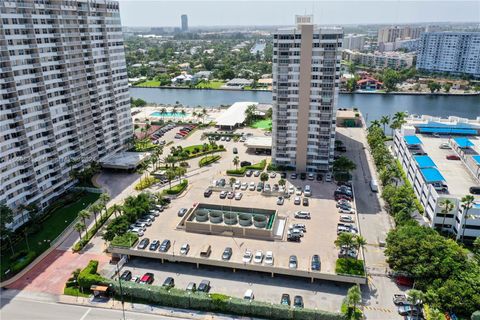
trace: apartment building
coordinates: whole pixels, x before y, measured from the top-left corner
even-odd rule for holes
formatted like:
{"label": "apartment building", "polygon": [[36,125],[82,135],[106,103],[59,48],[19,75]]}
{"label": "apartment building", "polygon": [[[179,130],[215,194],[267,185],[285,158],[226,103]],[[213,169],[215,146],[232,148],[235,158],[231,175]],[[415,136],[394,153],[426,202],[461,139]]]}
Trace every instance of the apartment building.
{"label": "apartment building", "polygon": [[[412,117],[407,118],[407,123],[395,132],[393,152],[401,164],[417,196],[425,210],[424,217],[426,223],[430,226],[447,231],[455,235],[456,239],[471,242],[480,236],[480,195],[474,195],[474,201],[470,208],[466,208],[462,201],[463,197],[470,194],[470,188],[480,186],[480,117],[472,120],[455,117],[445,119],[428,116]],[[454,206],[450,212],[445,213],[442,204],[445,199],[452,201]]]}
{"label": "apartment building", "polygon": [[391,26],[379,29],[377,41],[378,45],[382,43],[386,43],[395,42],[398,38],[398,40],[411,39],[416,39],[420,37],[423,32],[425,32],[425,27],[417,26],[410,26]]}
{"label": "apartment building", "polygon": [[335,133],[335,119],[333,111],[337,105],[338,99],[341,52],[343,30],[339,28],[320,28],[314,25],[311,16],[296,16],[296,27],[278,30],[273,34],[273,117],[272,140],[272,158],[275,164],[285,167],[289,167],[299,172],[313,172],[330,170],[333,162],[333,156]]}
{"label": "apartment building", "polygon": [[349,61],[372,68],[381,69],[387,68],[398,69],[409,68],[414,65],[415,58],[415,54],[411,53],[393,52],[381,52],[377,51],[373,52],[365,53],[349,50],[344,50],[342,54],[344,60]]}
{"label": "apartment building", "polygon": [[349,34],[344,36],[342,44],[342,48],[345,49],[360,51],[363,50],[365,44],[366,36],[367,35],[359,34]]}
{"label": "apartment building", "polygon": [[188,32],[188,16],[186,14],[182,14],[184,15],[181,15],[181,31],[184,32]]}
{"label": "apartment building", "polygon": [[32,204],[44,209],[74,183],[69,174],[72,169],[77,169],[123,149],[128,145],[133,133],[124,50],[118,5],[117,1],[93,0],[26,0],[22,1],[0,1],[0,179],[1,183],[0,200],[16,212],[12,228],[16,228],[28,220],[26,213],[21,211],[22,206]]}
{"label": "apartment building", "polygon": [[444,72],[456,75],[470,75],[480,79],[480,32],[428,32],[422,34],[419,44],[418,55],[416,65],[417,69],[428,72]]}

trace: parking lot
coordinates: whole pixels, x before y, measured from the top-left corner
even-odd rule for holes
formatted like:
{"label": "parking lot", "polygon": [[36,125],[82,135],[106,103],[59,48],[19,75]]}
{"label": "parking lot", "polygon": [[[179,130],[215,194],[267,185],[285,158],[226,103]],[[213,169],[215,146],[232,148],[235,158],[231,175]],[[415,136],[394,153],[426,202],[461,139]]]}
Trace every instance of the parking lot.
{"label": "parking lot", "polygon": [[[191,247],[185,257],[194,258],[201,264],[216,264],[227,267],[230,262],[232,268],[262,271],[272,273],[295,274],[306,277],[328,279],[335,277],[335,262],[339,252],[334,243],[337,236],[337,226],[340,216],[333,197],[336,186],[332,183],[298,178],[292,179],[291,174],[286,175],[286,190],[292,186],[303,191],[306,185],[310,185],[312,195],[308,197],[308,206],[294,203],[296,194],[292,194],[282,205],[277,205],[277,196],[266,196],[256,190],[234,190],[243,194],[241,200],[220,198],[220,192],[216,191],[208,198],[204,197],[204,191],[215,181],[223,178],[228,182],[231,177],[226,175],[226,170],[235,168],[232,161],[236,155],[232,151],[236,146],[240,160],[255,163],[265,160],[269,161],[269,157],[252,152],[246,153],[246,148],[241,142],[221,141],[227,151],[219,153],[223,157],[219,162],[203,168],[194,168],[199,159],[188,160],[192,169],[187,175],[189,182],[188,190],[174,200],[146,230],[144,236],[152,240],[156,239],[162,241],[168,238],[172,243],[167,253],[149,252],[148,248],[144,250],[133,248],[129,254],[134,255],[163,258],[176,261],[180,259],[180,247],[187,242]],[[277,222],[279,238],[271,241],[222,235],[216,235],[187,232],[178,226],[181,219],[177,212],[184,207],[188,209],[197,203],[224,205],[228,211],[228,206],[278,210],[277,221],[283,221],[280,226]],[[264,255],[268,250],[274,254],[274,264],[270,269],[260,268],[265,262],[258,263],[242,261],[246,250],[251,251],[253,255],[260,249]],[[287,231],[289,226],[296,223],[304,224],[306,231],[299,242],[287,242]],[[181,140],[177,143],[184,146],[206,142],[200,139],[201,131],[197,131],[185,140]],[[249,177],[234,177],[242,183],[260,183],[260,177],[253,175]],[[312,255],[320,255],[320,271],[313,271],[311,267]],[[295,211],[309,211],[312,219],[303,219],[295,218]],[[232,247],[232,255],[229,261],[222,261],[222,253],[226,247]],[[211,253],[208,258],[200,256],[200,252],[206,245],[211,245]],[[280,181],[280,173],[266,181],[272,186]],[[292,254],[298,259],[297,268],[290,268],[289,263]],[[365,281],[361,278],[352,281]],[[298,196],[303,200],[304,194]]]}
{"label": "parking lot", "polygon": [[197,286],[204,279],[209,280],[211,285],[210,292],[220,293],[242,298],[246,290],[251,289],[256,300],[274,303],[280,303],[281,294],[288,293],[292,301],[295,294],[303,297],[305,308],[316,308],[337,313],[348,289],[352,285],[328,281],[316,281],[312,283],[305,279],[282,276],[277,276],[273,278],[267,274],[244,271],[233,272],[229,269],[204,266],[198,269],[193,264],[177,263],[160,264],[156,259],[132,258],[121,270],[130,270],[134,276],[140,276],[147,272],[153,273],[155,278],[153,285],[161,285],[167,277],[172,277],[175,282],[175,287],[179,289],[185,289],[190,282],[195,282]]}

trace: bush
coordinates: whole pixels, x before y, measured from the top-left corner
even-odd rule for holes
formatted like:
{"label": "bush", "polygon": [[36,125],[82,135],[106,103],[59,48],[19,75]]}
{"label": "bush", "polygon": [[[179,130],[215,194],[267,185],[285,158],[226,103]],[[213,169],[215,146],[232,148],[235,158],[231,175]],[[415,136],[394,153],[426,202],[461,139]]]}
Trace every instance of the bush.
{"label": "bush", "polygon": [[169,195],[175,195],[179,194],[185,190],[187,188],[188,184],[188,180],[187,179],[183,179],[178,185],[176,185],[169,189],[164,190],[162,193]]}
{"label": "bush", "polygon": [[159,182],[159,180],[153,177],[149,176],[144,179],[141,179],[140,182],[135,185],[135,190],[140,191],[145,189],[149,187],[154,184]]}
{"label": "bush", "polygon": [[111,246],[130,248],[136,244],[139,238],[137,234],[130,232],[128,232],[122,235],[116,235],[111,242]]}
{"label": "bush", "polygon": [[363,260],[358,260],[354,258],[338,258],[336,262],[336,266],[335,271],[337,274],[354,275],[361,276],[365,276]]}
{"label": "bush", "polygon": [[199,165],[201,167],[208,165],[217,161],[222,157],[218,155],[213,155],[215,156],[206,156],[201,159],[200,158]]}
{"label": "bush", "polygon": [[64,290],[63,294],[66,295],[82,297],[89,297],[89,294],[83,293],[76,287],[65,287]]}
{"label": "bush", "polygon": [[101,283],[105,281],[104,278],[97,274],[98,262],[99,261],[94,260],[90,260],[90,261],[86,267],[80,272],[78,278],[78,285],[86,291],[89,291],[91,286],[94,285]]}
{"label": "bush", "polygon": [[22,270],[29,264],[37,257],[37,253],[34,251],[28,251],[25,255],[21,256],[19,256],[17,260],[10,266],[11,273],[17,273]]}

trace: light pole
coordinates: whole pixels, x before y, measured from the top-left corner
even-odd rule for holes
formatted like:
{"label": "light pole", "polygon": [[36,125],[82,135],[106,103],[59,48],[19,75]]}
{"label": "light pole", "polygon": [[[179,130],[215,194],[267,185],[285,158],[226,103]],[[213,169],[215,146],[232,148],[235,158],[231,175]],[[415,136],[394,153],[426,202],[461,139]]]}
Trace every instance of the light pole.
{"label": "light pole", "polygon": [[117,263],[116,270],[117,268],[117,273],[119,284],[120,290],[121,302],[122,308],[123,320],[126,320],[124,304],[124,300],[123,289],[121,281],[120,273],[119,272],[118,265]]}

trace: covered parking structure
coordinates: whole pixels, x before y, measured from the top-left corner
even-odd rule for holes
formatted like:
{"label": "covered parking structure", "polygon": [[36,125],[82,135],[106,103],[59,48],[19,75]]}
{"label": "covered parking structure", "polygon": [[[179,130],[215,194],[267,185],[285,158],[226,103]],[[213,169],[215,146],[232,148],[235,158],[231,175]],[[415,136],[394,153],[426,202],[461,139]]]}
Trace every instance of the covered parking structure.
{"label": "covered parking structure", "polygon": [[259,102],[235,102],[216,119],[216,126],[221,129],[226,130],[232,130],[237,127],[241,125],[245,122],[246,118],[246,114],[245,113],[248,107],[252,105],[257,106]]}
{"label": "covered parking structure", "polygon": [[272,137],[270,136],[258,136],[254,137],[251,137],[246,140],[244,144],[247,148],[256,152],[266,152],[267,154],[271,154],[272,146]]}

